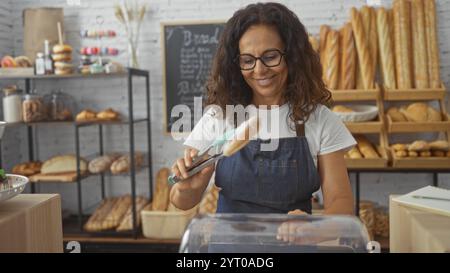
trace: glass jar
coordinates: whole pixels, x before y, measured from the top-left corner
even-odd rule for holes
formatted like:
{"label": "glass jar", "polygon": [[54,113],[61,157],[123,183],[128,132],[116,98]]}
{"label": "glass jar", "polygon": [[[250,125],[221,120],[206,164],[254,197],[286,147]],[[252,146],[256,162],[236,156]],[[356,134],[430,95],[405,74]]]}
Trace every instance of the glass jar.
{"label": "glass jar", "polygon": [[22,122],[22,103],[21,90],[17,89],[17,87],[15,86],[4,87],[3,107],[4,121],[11,123],[18,122]]}
{"label": "glass jar", "polygon": [[23,118],[24,122],[34,122],[43,121],[45,120],[47,116],[47,112],[42,96],[39,95],[34,93],[35,94],[28,94],[24,96],[24,101],[23,99],[22,106]]}
{"label": "glass jar", "polygon": [[45,63],[44,54],[40,52],[38,52],[35,61],[35,74],[38,75],[45,75]]}
{"label": "glass jar", "polygon": [[44,101],[48,111],[48,119],[51,121],[69,121],[73,120],[73,116],[75,112],[75,106],[74,99],[69,95],[58,90],[49,94],[44,97]]}

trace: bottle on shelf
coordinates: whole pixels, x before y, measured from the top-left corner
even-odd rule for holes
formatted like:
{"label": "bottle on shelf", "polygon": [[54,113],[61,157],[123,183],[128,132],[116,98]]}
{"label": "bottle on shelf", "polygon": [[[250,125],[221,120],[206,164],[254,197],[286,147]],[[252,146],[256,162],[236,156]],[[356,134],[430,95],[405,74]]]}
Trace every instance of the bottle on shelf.
{"label": "bottle on shelf", "polygon": [[38,52],[36,56],[37,56],[35,60],[35,74],[38,75],[45,75],[45,62],[44,55],[42,52]]}
{"label": "bottle on shelf", "polygon": [[49,41],[47,40],[45,40],[44,45],[44,56],[45,70],[45,74],[48,75],[52,74],[54,73],[53,60],[50,54]]}

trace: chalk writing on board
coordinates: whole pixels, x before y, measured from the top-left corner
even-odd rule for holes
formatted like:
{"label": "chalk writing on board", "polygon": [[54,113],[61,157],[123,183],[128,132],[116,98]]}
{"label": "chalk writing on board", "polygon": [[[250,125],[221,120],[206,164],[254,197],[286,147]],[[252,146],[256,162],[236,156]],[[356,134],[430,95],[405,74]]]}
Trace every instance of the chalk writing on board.
{"label": "chalk writing on board", "polygon": [[224,24],[218,23],[202,24],[170,25],[164,26],[165,67],[166,97],[166,132],[170,132],[171,125],[180,117],[171,117],[171,110],[175,105],[182,104],[186,105],[193,111],[194,101],[194,97],[202,97],[205,93],[205,85],[210,73],[212,63]]}

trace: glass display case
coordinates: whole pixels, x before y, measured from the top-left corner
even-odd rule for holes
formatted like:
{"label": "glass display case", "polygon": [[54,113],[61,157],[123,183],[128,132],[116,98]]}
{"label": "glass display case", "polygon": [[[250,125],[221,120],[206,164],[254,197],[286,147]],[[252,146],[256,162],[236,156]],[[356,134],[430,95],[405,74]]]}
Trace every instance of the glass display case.
{"label": "glass display case", "polygon": [[183,253],[295,253],[346,252],[350,253],[357,252],[369,252],[370,242],[368,232],[359,219],[353,216],[320,216],[276,214],[210,214],[196,216],[189,224],[183,236],[179,251]]}

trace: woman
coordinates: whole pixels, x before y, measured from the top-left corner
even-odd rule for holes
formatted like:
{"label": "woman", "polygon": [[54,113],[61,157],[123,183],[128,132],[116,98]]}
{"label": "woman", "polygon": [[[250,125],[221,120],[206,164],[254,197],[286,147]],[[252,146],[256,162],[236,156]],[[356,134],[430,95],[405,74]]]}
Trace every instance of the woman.
{"label": "woman", "polygon": [[[259,3],[250,5],[236,12],[226,25],[220,41],[213,65],[212,75],[207,90],[206,105],[217,105],[225,112],[226,105],[253,105],[261,109],[265,106],[277,105],[280,116],[279,130],[276,135],[260,136],[234,155],[219,161],[215,169],[215,183],[220,189],[217,212],[252,213],[311,213],[311,195],[321,187],[324,200],[324,209],[326,214],[353,214],[353,199],[344,159],[344,151],[355,145],[355,141],[341,121],[324,105],[329,102],[331,95],[324,85],[319,57],[310,45],[305,28],[294,13],[281,4],[275,3]],[[228,120],[218,117],[213,110],[206,112],[184,144],[187,146],[183,158],[179,158],[172,167],[173,173],[186,179],[174,185],[170,194],[171,202],[180,209],[190,209],[199,203],[203,194],[214,171],[214,165],[187,179],[186,170],[192,165],[192,157],[224,132],[212,133],[214,128],[218,128],[225,123],[225,128],[233,127]],[[259,146],[269,138],[278,138],[278,148],[274,151],[262,151]],[[272,114],[270,108],[266,114]]]}

